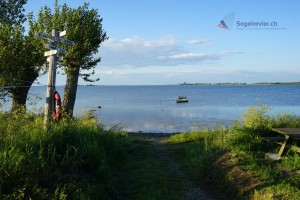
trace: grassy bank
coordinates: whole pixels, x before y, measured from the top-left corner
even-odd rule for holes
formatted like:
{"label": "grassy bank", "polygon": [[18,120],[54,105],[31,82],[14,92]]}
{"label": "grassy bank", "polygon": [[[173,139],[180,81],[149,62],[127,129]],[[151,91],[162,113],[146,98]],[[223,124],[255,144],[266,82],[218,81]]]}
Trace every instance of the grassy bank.
{"label": "grassy bank", "polygon": [[259,136],[274,135],[270,128],[281,127],[300,127],[300,116],[286,113],[275,115],[268,115],[269,107],[263,105],[249,108],[243,115],[243,122],[237,122],[230,128],[223,128],[178,134],[170,136],[165,135],[129,134],[116,131],[104,131],[91,113],[76,119],[63,119],[58,123],[54,123],[50,132],[46,133],[43,128],[42,117],[31,113],[14,115],[0,112],[0,199],[150,199],[215,199],[299,199],[300,193],[300,155],[292,151],[288,151],[285,157],[279,161],[274,161],[265,157],[265,153],[278,151],[279,145],[261,140]]}
{"label": "grassy bank", "polygon": [[288,151],[286,156],[279,161],[274,161],[265,157],[265,153],[270,152],[276,153],[279,149],[279,145],[266,142],[260,139],[260,136],[273,135],[274,133],[269,129],[277,127],[300,127],[300,117],[289,113],[268,116],[269,106],[263,106],[251,107],[243,114],[244,123],[237,122],[233,127],[229,129],[209,130],[176,135],[169,138],[168,141],[170,148],[176,151],[176,156],[182,168],[189,178],[212,193],[214,193],[216,198],[223,199],[299,199],[300,195],[300,154],[291,151]]}
{"label": "grassy bank", "polygon": [[93,116],[88,114],[79,119],[71,120],[66,119],[54,124],[50,132],[46,133],[43,128],[42,117],[32,114],[20,114],[16,115],[5,113],[0,113],[0,128],[1,132],[0,137],[0,199],[113,199],[117,192],[113,184],[113,177],[126,161],[127,157],[126,151],[127,145],[126,135],[120,133],[104,132]]}

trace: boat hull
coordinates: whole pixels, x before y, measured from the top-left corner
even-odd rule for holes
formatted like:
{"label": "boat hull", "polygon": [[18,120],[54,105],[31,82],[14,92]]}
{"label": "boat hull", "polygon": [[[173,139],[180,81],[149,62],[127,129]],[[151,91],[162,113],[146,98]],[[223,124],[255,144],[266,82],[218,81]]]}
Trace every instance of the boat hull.
{"label": "boat hull", "polygon": [[176,103],[184,103],[188,102],[188,99],[178,99],[177,98]]}

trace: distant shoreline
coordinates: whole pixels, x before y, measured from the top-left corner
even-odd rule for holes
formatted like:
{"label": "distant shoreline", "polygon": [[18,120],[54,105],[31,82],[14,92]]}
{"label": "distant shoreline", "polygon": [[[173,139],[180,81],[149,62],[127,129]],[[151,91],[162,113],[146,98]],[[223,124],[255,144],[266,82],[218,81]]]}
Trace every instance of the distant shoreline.
{"label": "distant shoreline", "polygon": [[270,85],[300,85],[300,82],[269,82],[251,83],[240,83],[236,82],[238,83],[182,83],[178,85],[183,86],[249,86],[253,86]]}
{"label": "distant shoreline", "polygon": [[[134,86],[132,87],[139,86],[270,86],[291,85],[300,85],[300,82],[263,82],[259,83],[260,82],[256,83],[186,83],[172,84],[154,85],[96,85],[92,84],[84,85],[77,85],[80,86],[90,87],[95,86]],[[32,85],[35,87],[46,87],[46,85]],[[63,87],[66,85],[58,85],[55,87]]]}

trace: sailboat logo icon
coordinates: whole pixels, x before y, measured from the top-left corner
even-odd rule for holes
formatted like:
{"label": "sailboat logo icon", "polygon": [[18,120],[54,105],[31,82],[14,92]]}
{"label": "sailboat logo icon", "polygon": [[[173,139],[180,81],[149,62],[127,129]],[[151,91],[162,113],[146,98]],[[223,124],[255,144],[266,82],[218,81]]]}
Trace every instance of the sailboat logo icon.
{"label": "sailboat logo icon", "polygon": [[218,27],[226,29],[229,29],[226,24],[224,20],[221,20],[219,25],[218,26]]}
{"label": "sailboat logo icon", "polygon": [[224,29],[231,29],[233,24],[235,13],[235,12],[231,13],[230,14],[223,17],[223,20],[221,20],[219,25],[217,26]]}

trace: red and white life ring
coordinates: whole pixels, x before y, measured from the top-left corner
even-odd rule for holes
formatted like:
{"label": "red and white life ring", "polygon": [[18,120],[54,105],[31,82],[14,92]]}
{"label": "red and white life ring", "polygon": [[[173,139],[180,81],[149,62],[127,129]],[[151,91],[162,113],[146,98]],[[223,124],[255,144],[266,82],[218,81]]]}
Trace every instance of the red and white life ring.
{"label": "red and white life ring", "polygon": [[54,121],[59,121],[61,118],[61,99],[59,94],[56,90],[53,95],[53,102],[54,100],[53,104],[52,117]]}

